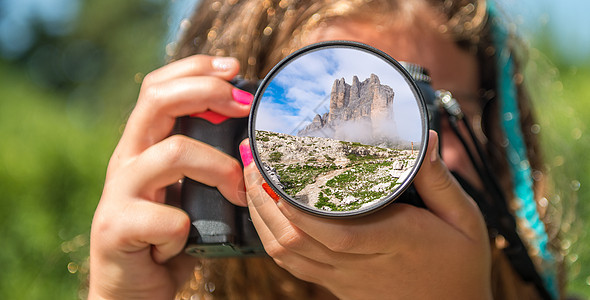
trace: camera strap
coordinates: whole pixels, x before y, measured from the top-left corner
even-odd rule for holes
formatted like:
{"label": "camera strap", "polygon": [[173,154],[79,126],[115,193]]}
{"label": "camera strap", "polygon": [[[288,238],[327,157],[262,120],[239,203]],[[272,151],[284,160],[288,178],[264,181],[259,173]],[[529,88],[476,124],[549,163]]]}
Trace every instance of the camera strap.
{"label": "camera strap", "polygon": [[[497,180],[486,154],[479,143],[471,127],[468,123],[457,101],[450,92],[442,90],[434,91],[433,99],[434,111],[438,111],[441,106],[448,116],[450,127],[465,149],[467,154],[484,186],[485,194],[476,189],[457,173],[453,173],[466,192],[476,201],[485,219],[491,237],[502,236],[508,244],[503,250],[514,269],[524,281],[533,283],[536,287],[543,299],[552,299],[556,297],[552,284],[548,284],[547,280],[541,276],[530,256],[525,244],[518,234],[515,216],[509,210],[504,191]],[[418,84],[424,83],[430,87],[430,78],[425,68],[406,62],[401,62]],[[468,137],[473,143],[472,149],[466,139],[459,129],[460,123],[467,129]],[[435,113],[428,117],[438,120],[432,121],[435,129],[439,128],[440,120]],[[428,93],[428,88],[421,91]],[[475,148],[475,153],[471,150]]]}
{"label": "camera strap", "polygon": [[[453,174],[464,189],[476,202],[483,214],[491,236],[501,235],[509,243],[503,250],[515,270],[523,280],[534,284],[543,299],[554,299],[546,288],[545,283],[528,253],[527,248],[518,233],[515,218],[508,208],[506,197],[494,175],[491,172],[489,160],[478,142],[472,129],[466,121],[457,101],[446,91],[437,91],[436,95],[449,116],[448,120],[454,134],[458,137],[484,186],[486,194],[480,192],[454,171]],[[467,131],[477,153],[479,160],[475,156],[459,129],[459,123],[463,124]]]}
{"label": "camera strap", "polygon": [[553,299],[545,288],[544,283],[536,269],[534,264],[531,259],[525,246],[516,231],[516,228],[505,224],[511,222],[511,217],[503,216],[494,205],[490,204],[484,195],[470,184],[456,172],[451,172],[465,191],[472,197],[479,207],[483,214],[491,236],[496,236],[501,235],[507,240],[507,247],[502,249],[514,269],[521,277],[525,281],[533,283],[536,287],[542,299]]}

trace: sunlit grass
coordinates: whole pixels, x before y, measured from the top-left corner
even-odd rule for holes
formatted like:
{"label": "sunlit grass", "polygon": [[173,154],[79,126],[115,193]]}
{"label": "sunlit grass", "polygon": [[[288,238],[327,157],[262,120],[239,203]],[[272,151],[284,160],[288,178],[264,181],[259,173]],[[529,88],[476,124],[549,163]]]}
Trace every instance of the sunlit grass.
{"label": "sunlit grass", "polygon": [[[590,134],[588,130],[590,117],[590,69],[569,68],[561,71],[561,81],[554,83],[554,88],[563,95],[564,102],[556,101],[553,107],[560,115],[555,115],[552,119],[550,131],[555,131],[552,145],[545,145],[549,149],[554,148],[561,149],[562,153],[551,153],[548,161],[556,171],[558,184],[564,189],[562,193],[564,200],[576,200],[575,212],[576,216],[570,230],[566,236],[564,250],[568,252],[566,259],[569,267],[569,281],[568,286],[570,292],[583,295],[590,300],[590,168]],[[551,107],[546,107],[545,112],[549,113]]]}
{"label": "sunlit grass", "polygon": [[537,112],[544,159],[549,173],[548,198],[551,208],[559,210],[561,214],[553,214],[552,222],[561,224],[562,233],[562,253],[566,255],[567,279],[568,294],[580,295],[590,300],[590,223],[588,219],[590,215],[590,189],[590,159],[587,154],[590,149],[590,133],[588,129],[590,114],[588,106],[590,102],[590,68],[565,67],[559,70],[546,61],[538,51],[532,50],[533,62],[529,64],[529,85]]}
{"label": "sunlit grass", "polygon": [[0,233],[4,244],[0,253],[0,264],[3,270],[0,274],[0,299],[75,299],[80,285],[87,273],[88,235],[93,212],[100,196],[107,161],[118,136],[118,125],[112,119],[108,120],[99,112],[86,110],[79,106],[69,104],[58,94],[38,87],[31,83],[22,71],[11,69],[8,65],[0,67],[0,136],[1,140],[0,163]]}

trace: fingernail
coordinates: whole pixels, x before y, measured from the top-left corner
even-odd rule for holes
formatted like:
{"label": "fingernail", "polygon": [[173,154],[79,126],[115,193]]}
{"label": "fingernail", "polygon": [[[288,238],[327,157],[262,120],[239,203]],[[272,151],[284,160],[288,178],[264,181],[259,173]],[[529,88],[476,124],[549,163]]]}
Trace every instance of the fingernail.
{"label": "fingernail", "polygon": [[262,186],[265,191],[273,200],[276,204],[278,202],[280,198],[270,186],[269,186],[266,182],[262,184]]}
{"label": "fingernail", "polygon": [[232,93],[233,99],[237,102],[241,104],[248,105],[252,103],[253,99],[253,95],[245,91],[236,88],[232,88]]}
{"label": "fingernail", "polygon": [[229,70],[232,68],[238,63],[236,58],[230,57],[215,57],[212,61],[212,67],[216,70],[222,72]]}
{"label": "fingernail", "polygon": [[430,161],[431,163],[435,162],[438,158],[439,146],[438,139],[435,140],[435,146],[434,144],[433,149],[430,155]]}
{"label": "fingernail", "polygon": [[248,144],[243,144],[239,146],[239,150],[243,165],[245,167],[251,164],[253,160],[253,158],[251,150]]}

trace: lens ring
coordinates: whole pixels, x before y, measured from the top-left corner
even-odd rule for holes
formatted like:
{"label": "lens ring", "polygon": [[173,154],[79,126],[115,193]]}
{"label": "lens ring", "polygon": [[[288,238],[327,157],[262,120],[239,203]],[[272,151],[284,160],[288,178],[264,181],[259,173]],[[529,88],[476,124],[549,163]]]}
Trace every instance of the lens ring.
{"label": "lens ring", "polygon": [[[407,70],[398,62],[385,53],[375,48],[361,43],[346,41],[330,41],[313,44],[294,52],[279,62],[267,75],[263,80],[255,95],[249,119],[249,126],[248,131],[255,164],[265,180],[269,185],[280,197],[299,209],[314,215],[332,218],[360,216],[379,210],[397,199],[412,183],[413,179],[417,173],[424,158],[428,142],[428,114],[424,98],[421,91]],[[334,49],[349,49],[374,56],[390,66],[392,70],[401,75],[414,98],[419,113],[420,143],[417,155],[412,167],[406,173],[407,177],[403,181],[393,192],[373,203],[356,209],[344,211],[332,211],[320,209],[301,202],[283,190],[277,183],[276,177],[265,167],[258,146],[259,142],[256,138],[257,119],[265,92],[274,79],[294,61],[301,59],[311,53]]]}

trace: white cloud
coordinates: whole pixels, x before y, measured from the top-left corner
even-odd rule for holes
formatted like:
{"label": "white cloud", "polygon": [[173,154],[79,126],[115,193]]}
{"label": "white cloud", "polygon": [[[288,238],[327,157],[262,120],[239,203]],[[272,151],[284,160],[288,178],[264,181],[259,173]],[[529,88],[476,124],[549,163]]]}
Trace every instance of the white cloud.
{"label": "white cloud", "polygon": [[[327,111],[329,104],[329,96],[334,80],[344,78],[347,83],[351,83],[355,74],[362,81],[372,74],[379,76],[381,83],[388,85],[393,88],[395,95],[393,107],[398,131],[402,138],[413,141],[421,140],[422,132],[420,115],[413,92],[403,76],[390,64],[379,57],[367,52],[349,48],[331,48],[308,52],[287,64],[278,72],[269,85],[275,85],[280,87],[273,91],[273,95],[266,91],[257,112],[257,128],[267,130],[286,133],[293,133],[301,124],[310,122],[316,115]],[[276,91],[281,91],[283,95],[276,95]]]}

